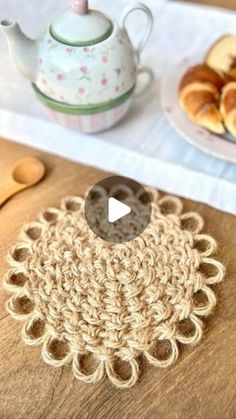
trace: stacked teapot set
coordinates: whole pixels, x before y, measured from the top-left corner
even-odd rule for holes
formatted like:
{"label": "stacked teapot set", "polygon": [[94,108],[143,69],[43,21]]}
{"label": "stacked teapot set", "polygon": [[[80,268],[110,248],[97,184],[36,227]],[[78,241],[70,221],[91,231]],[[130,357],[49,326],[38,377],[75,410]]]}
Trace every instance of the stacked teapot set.
{"label": "stacked teapot set", "polygon": [[[133,98],[140,69],[140,53],[145,45],[152,31],[153,23],[153,17],[149,8],[142,3],[132,4],[125,8],[121,15],[118,23],[114,22],[101,12],[89,9],[88,0],[73,0],[69,8],[53,20],[52,25],[41,34],[38,40],[31,40],[23,34],[18,24],[9,20],[2,20],[0,27],[7,39],[12,58],[17,68],[23,76],[30,80],[37,97],[45,107],[50,117],[55,121],[65,126],[87,133],[93,133],[110,128],[123,118],[129,110]],[[144,36],[137,49],[135,49],[129,37],[126,27],[127,16],[139,9],[147,15],[147,24],[144,30]]]}

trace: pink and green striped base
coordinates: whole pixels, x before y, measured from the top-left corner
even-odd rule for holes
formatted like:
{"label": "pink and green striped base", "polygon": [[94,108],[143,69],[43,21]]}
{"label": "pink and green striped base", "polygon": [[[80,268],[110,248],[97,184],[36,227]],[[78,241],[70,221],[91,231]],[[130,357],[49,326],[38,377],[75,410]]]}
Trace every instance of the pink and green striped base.
{"label": "pink and green striped base", "polygon": [[81,106],[68,104],[56,101],[44,95],[35,84],[32,84],[34,90],[41,103],[46,107],[48,116],[55,122],[72,129],[85,133],[94,133],[106,130],[118,123],[127,113],[130,107],[135,86],[133,86],[123,95],[113,100],[103,103],[92,105]]}
{"label": "pink and green striped base", "polygon": [[110,128],[116,124],[125,116],[128,111],[130,107],[131,102],[132,98],[128,98],[125,102],[118,106],[114,108],[100,113],[96,113],[91,115],[76,115],[63,113],[49,108],[45,107],[47,114],[51,120],[64,126],[68,128],[76,130],[80,132],[91,134],[106,130]]}

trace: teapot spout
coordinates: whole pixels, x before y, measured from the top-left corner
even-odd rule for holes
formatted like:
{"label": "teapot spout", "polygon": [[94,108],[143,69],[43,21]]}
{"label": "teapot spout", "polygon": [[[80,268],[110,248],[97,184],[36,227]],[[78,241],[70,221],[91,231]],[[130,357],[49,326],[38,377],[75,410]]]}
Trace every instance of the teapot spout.
{"label": "teapot spout", "polygon": [[2,20],[0,23],[0,29],[6,37],[8,44],[11,56],[14,63],[19,72],[26,78],[33,82],[34,82],[36,77],[37,61],[37,42],[30,39],[22,32],[18,24],[12,21],[8,20]]}

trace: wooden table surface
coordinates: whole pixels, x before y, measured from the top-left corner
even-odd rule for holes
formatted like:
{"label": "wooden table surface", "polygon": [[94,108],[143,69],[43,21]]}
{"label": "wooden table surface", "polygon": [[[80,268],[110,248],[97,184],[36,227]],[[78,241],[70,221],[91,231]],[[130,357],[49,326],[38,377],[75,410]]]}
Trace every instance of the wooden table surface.
{"label": "wooden table surface", "polygon": [[234,0],[190,0],[192,1],[186,0],[182,0],[190,3],[195,3],[209,5],[216,7],[226,8],[236,10],[236,1]]}
{"label": "wooden table surface", "polygon": [[[184,201],[186,210],[196,210],[202,214],[206,222],[206,231],[214,236],[219,243],[218,258],[227,265],[227,274],[225,282],[215,287],[218,298],[218,304],[213,316],[207,319],[204,338],[199,346],[192,348],[183,348],[180,360],[169,370],[161,370],[144,364],[141,379],[135,387],[129,390],[117,390],[106,380],[96,385],[87,385],[77,381],[73,378],[70,368],[55,369],[44,364],[40,357],[40,349],[23,346],[20,337],[21,325],[12,319],[5,311],[6,294],[1,290],[0,300],[0,418],[51,418],[87,418],[92,419],[155,418],[188,418],[229,419],[236,418],[236,294],[236,217],[225,214],[201,204]],[[87,186],[95,183],[107,175],[100,171],[66,161],[60,158],[18,145],[12,142],[0,139],[0,188],[10,169],[19,158],[29,155],[41,158],[47,166],[47,176],[41,184],[17,196],[0,210],[0,277],[7,271],[6,256],[8,248],[16,241],[20,227],[25,223],[35,218],[41,209],[48,206],[56,206],[61,198],[73,194],[81,194]],[[236,6],[235,0],[229,1],[211,1],[211,4]]]}

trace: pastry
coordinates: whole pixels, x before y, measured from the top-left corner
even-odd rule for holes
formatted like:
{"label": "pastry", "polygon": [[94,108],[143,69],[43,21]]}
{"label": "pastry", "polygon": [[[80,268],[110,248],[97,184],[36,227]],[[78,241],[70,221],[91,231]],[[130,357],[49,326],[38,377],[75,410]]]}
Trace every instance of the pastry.
{"label": "pastry", "polygon": [[220,110],[222,115],[225,126],[229,132],[233,135],[234,138],[236,138],[236,81],[228,83],[224,88],[223,91],[221,98]]}
{"label": "pastry", "polygon": [[216,71],[212,69],[206,64],[202,63],[204,64],[199,64],[192,67],[188,69],[181,81],[180,85],[180,89],[193,82],[211,83],[213,85],[220,91],[224,85],[225,83],[225,78],[220,74]]}
{"label": "pastry", "polygon": [[185,74],[181,81],[179,89],[179,98],[180,104],[192,121],[203,127],[204,127],[217,134],[223,134],[225,130],[222,116],[219,109],[221,93],[222,89],[225,84],[225,78],[205,64],[200,64],[189,69]]}

